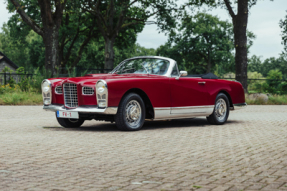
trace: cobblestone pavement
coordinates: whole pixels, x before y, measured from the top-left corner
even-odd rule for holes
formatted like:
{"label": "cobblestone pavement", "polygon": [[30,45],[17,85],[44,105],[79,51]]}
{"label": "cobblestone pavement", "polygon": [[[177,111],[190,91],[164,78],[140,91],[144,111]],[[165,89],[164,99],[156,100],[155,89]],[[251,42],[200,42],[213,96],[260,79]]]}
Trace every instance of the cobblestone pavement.
{"label": "cobblestone pavement", "polygon": [[56,121],[54,113],[43,111],[41,106],[0,106],[0,190],[47,190],[52,191],[69,190],[287,190],[287,106],[248,106],[245,110],[231,111],[228,123],[222,126],[212,126],[208,124],[205,118],[187,119],[158,122],[146,122],[142,130],[135,132],[122,132],[117,130],[115,124],[92,121],[85,122],[82,128],[70,129],[61,128]]}

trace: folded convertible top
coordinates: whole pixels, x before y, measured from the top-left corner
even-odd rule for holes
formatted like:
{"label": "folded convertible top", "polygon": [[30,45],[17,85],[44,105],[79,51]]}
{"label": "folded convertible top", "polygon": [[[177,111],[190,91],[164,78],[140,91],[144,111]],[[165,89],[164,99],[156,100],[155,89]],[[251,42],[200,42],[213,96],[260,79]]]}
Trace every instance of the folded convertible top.
{"label": "folded convertible top", "polygon": [[201,77],[203,79],[218,79],[218,77],[212,73],[209,73],[205,74],[196,74],[192,75],[194,74],[185,76],[183,77]]}

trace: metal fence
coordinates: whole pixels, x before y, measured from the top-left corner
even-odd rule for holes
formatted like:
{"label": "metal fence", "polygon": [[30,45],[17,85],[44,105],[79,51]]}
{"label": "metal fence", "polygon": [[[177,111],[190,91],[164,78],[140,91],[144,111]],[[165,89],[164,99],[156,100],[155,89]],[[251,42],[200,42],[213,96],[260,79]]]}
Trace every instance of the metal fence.
{"label": "metal fence", "polygon": [[[75,70],[68,73],[59,74],[56,76],[63,77],[79,76],[83,76],[86,74],[92,74],[107,73],[113,70],[111,69],[90,69],[80,68],[76,68]],[[5,85],[9,83],[9,81],[13,79],[16,83],[18,83],[24,78],[29,78],[34,77],[32,76],[36,74],[25,74],[7,73],[0,73],[0,85]],[[251,84],[257,82],[277,81],[278,82],[287,82],[287,79],[280,80],[264,79],[248,79],[248,84]],[[222,79],[231,80],[235,80],[235,78],[219,78]]]}
{"label": "metal fence", "polygon": [[[277,81],[280,82],[278,81],[282,82],[287,81],[287,79],[278,80],[270,79],[248,79],[246,80],[250,82],[263,81]],[[219,79],[233,80],[237,80],[234,78],[221,78]]]}
{"label": "metal fence", "polygon": [[71,69],[64,68],[60,68],[59,71],[58,75],[56,76],[62,77],[77,76],[77,77],[86,75],[87,74],[91,74],[108,73],[110,72],[114,69],[102,69],[96,68],[98,69],[88,68],[90,69],[80,67],[76,67]]}
{"label": "metal fence", "polygon": [[[113,70],[111,69],[91,69],[79,68],[75,68],[75,69],[70,71],[66,73],[62,73],[56,74],[55,78],[56,77],[68,77],[75,76],[80,77],[78,76],[83,76],[86,74],[92,74],[107,73]],[[8,73],[0,73],[0,85],[4,85],[8,84],[12,79],[13,81],[14,79],[15,83],[19,83],[23,78],[32,78],[34,74],[26,74]]]}
{"label": "metal fence", "polygon": [[18,83],[22,80],[20,79],[32,77],[34,75],[32,74],[24,74],[8,73],[0,73],[0,85],[4,85],[8,84],[11,80],[13,80],[16,82],[14,83]]}
{"label": "metal fence", "polygon": [[[247,79],[248,92],[251,93],[262,93],[266,92],[274,94],[278,94],[280,95],[287,94],[287,79],[278,80],[270,79]],[[222,79],[231,80],[235,80],[235,78],[220,78]]]}

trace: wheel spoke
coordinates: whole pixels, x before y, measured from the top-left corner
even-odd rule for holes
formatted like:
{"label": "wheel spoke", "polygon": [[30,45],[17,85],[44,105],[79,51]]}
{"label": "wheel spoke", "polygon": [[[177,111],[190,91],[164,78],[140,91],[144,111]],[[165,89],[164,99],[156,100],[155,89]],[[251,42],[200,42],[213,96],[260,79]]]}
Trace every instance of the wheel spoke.
{"label": "wheel spoke", "polygon": [[141,107],[138,101],[134,100],[131,100],[126,106],[125,110],[126,114],[126,120],[132,128],[133,127],[134,127],[138,125],[141,119]]}
{"label": "wheel spoke", "polygon": [[218,99],[215,105],[215,115],[219,122],[220,121],[224,121],[224,120],[226,116],[227,107],[226,103],[224,99],[220,98],[221,99]]}

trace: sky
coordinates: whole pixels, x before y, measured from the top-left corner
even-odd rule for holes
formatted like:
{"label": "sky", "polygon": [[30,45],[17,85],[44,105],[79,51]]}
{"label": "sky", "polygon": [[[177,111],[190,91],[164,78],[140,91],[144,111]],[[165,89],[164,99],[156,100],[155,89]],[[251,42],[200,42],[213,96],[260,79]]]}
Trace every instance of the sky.
{"label": "sky", "polygon": [[[248,24],[247,28],[256,35],[256,38],[253,45],[250,49],[249,56],[255,55],[260,56],[264,59],[271,57],[278,57],[283,50],[282,40],[281,35],[281,28],[279,27],[279,23],[280,19],[284,19],[287,14],[287,0],[276,0],[272,1],[266,0],[258,0],[258,3],[250,9]],[[167,41],[167,37],[162,33],[158,33],[156,25],[147,25],[142,32],[138,34],[137,43],[147,48],[157,48],[162,45]],[[11,15],[6,8],[6,3],[5,5],[4,0],[0,0],[0,26],[2,27],[3,23],[8,21],[8,20]],[[229,17],[228,12],[224,9],[218,9],[207,12],[217,16],[222,20],[227,20],[231,23],[231,18]]]}

